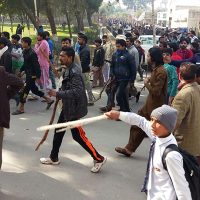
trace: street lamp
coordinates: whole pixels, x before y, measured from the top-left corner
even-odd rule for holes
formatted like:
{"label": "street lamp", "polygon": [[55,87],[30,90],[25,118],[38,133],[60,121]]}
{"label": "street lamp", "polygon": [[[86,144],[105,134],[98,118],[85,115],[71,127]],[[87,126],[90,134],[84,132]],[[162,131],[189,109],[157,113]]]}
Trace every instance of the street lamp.
{"label": "street lamp", "polygon": [[37,18],[37,0],[34,0],[35,13],[35,17]]}
{"label": "street lamp", "polygon": [[155,47],[156,43],[156,35],[155,22],[155,13],[154,4],[154,0],[152,0],[152,19],[153,33],[153,44]]}

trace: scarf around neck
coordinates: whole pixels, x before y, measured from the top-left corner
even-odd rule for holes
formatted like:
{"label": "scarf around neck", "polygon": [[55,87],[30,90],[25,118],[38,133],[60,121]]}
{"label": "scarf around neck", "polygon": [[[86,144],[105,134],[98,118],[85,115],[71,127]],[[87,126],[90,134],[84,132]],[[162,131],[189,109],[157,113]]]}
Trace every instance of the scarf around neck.
{"label": "scarf around neck", "polygon": [[6,46],[0,50],[0,59],[5,52],[6,51],[8,50],[8,46]]}

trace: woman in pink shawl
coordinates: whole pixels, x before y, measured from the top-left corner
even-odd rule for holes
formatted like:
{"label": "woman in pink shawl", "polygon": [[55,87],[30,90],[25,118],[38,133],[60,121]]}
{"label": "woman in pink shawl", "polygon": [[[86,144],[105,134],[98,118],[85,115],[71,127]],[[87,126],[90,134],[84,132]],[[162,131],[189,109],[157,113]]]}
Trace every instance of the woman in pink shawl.
{"label": "woman in pink shawl", "polygon": [[37,36],[37,41],[39,41],[35,44],[35,48],[34,49],[38,57],[38,61],[40,65],[41,73],[41,79],[40,77],[41,84],[45,92],[47,89],[51,89],[51,82],[49,78],[49,67],[50,63],[49,56],[50,51],[48,43],[45,39],[45,33],[41,32],[39,32]]}

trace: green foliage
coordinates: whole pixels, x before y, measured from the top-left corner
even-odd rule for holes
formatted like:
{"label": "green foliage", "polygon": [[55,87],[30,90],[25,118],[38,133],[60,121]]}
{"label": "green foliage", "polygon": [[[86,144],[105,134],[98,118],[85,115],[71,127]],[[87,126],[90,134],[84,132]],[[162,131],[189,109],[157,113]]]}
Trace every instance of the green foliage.
{"label": "green foliage", "polygon": [[86,3],[89,9],[93,12],[97,12],[103,1],[104,0],[85,0]]}
{"label": "green foliage", "polygon": [[98,28],[94,26],[95,27],[92,27],[88,28],[90,27],[86,27],[84,33],[85,31],[85,34],[88,38],[88,43],[90,44],[94,42],[94,40],[98,38]]}

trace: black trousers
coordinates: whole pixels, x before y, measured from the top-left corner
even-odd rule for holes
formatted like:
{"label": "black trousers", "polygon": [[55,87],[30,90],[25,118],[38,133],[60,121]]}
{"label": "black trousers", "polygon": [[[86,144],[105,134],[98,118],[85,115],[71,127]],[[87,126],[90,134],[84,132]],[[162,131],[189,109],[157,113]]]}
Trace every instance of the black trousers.
{"label": "black trousers", "polygon": [[32,91],[32,93],[38,96],[43,97],[44,95],[44,93],[38,89],[38,88],[35,83],[35,78],[27,78],[26,82],[24,87],[20,93],[20,103],[25,103],[26,101],[26,99],[30,91]]}
{"label": "black trousers", "polygon": [[[79,127],[71,129],[72,136],[74,140],[80,144],[91,156],[94,160],[98,162],[98,161],[102,161],[104,157],[99,154],[93,146],[92,144],[85,135],[85,133],[82,127]],[[53,146],[51,152],[50,157],[53,161],[57,161],[58,159],[58,155],[61,144],[65,133],[65,131],[58,133],[55,132],[60,129],[55,129],[53,141]],[[64,115],[62,110],[61,112],[58,121],[58,123],[62,123],[67,121],[64,119]]]}
{"label": "black trousers", "polygon": [[130,112],[128,98],[128,88],[127,88],[129,81],[118,81],[116,84],[117,89],[116,94],[116,99],[118,103],[118,104],[120,107],[120,111],[126,112]]}

